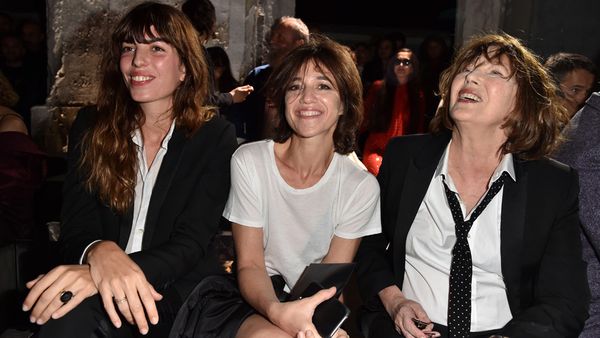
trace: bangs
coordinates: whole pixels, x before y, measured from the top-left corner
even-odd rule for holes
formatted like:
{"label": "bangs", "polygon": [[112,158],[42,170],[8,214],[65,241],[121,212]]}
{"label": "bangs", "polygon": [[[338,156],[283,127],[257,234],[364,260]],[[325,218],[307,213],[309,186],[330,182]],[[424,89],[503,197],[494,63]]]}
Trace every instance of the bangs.
{"label": "bangs", "polygon": [[463,69],[467,66],[477,62],[478,59],[483,56],[487,61],[493,64],[501,64],[501,60],[502,56],[506,56],[508,60],[508,66],[510,70],[509,78],[513,77],[517,71],[516,65],[518,64],[518,60],[514,46],[507,44],[499,43],[495,41],[486,42],[469,49],[462,57],[462,59],[459,64],[458,70]]}
{"label": "bangs", "polygon": [[330,82],[331,82],[335,89],[337,90],[339,86],[338,84],[338,80],[330,69],[333,67],[328,66],[327,61],[332,61],[325,58],[327,57],[322,58],[312,57],[305,65],[305,70],[307,67],[309,62],[313,63],[316,70],[322,73],[325,78]]}
{"label": "bangs", "polygon": [[134,11],[128,14],[119,27],[115,31],[113,38],[113,42],[119,44],[124,42],[129,43],[149,43],[157,41],[163,41],[172,45],[173,41],[170,37],[175,36],[169,24],[170,20],[167,14],[154,11]]}

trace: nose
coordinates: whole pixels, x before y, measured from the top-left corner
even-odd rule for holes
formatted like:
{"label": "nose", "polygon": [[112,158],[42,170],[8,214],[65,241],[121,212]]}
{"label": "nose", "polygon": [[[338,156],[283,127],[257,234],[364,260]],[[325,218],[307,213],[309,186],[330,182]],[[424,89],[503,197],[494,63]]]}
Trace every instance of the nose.
{"label": "nose", "polygon": [[478,73],[477,68],[475,68],[465,74],[465,82],[468,83],[473,83],[478,84]]}
{"label": "nose", "polygon": [[132,63],[135,67],[141,67],[147,64],[147,52],[142,48],[136,48]]}
{"label": "nose", "polygon": [[306,86],[301,90],[300,95],[300,102],[303,103],[309,103],[314,101],[314,90]]}

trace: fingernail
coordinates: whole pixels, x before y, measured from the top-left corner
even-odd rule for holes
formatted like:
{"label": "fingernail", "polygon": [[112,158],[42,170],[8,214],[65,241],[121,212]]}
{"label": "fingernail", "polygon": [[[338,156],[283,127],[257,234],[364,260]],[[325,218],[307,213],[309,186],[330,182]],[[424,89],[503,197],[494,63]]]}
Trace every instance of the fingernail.
{"label": "fingernail", "polygon": [[152,317],[151,319],[150,317],[150,322],[154,325],[156,325],[158,322],[158,318],[156,317]]}
{"label": "fingernail", "polygon": [[121,322],[119,321],[117,321],[113,323],[116,328],[120,328],[121,326]]}
{"label": "fingernail", "polygon": [[25,305],[22,306],[22,311],[28,311],[29,309],[29,307]]}
{"label": "fingernail", "polygon": [[36,318],[32,316],[31,318],[30,316],[30,321],[31,323],[35,323],[37,319]]}
{"label": "fingernail", "polygon": [[45,322],[41,319],[39,319],[35,322],[39,325],[45,324],[43,323]]}
{"label": "fingernail", "polygon": [[142,335],[146,335],[148,333],[148,329],[146,328],[142,328],[141,327],[140,332]]}

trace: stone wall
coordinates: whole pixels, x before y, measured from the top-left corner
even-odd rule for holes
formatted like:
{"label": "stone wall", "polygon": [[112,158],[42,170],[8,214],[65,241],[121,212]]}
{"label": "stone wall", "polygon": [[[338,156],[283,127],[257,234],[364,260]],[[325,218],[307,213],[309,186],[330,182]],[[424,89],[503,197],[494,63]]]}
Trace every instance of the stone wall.
{"label": "stone wall", "polygon": [[[94,104],[99,83],[99,69],[100,57],[114,24],[129,9],[144,0],[47,0],[48,46],[50,72],[55,75],[51,91],[45,109],[35,109],[33,119],[35,124],[32,128],[35,137],[48,152],[60,152],[66,149],[68,130],[77,110],[82,106]],[[208,45],[220,45],[226,49],[231,59],[234,72],[243,75],[261,60],[265,52],[264,40],[270,26],[276,17],[294,14],[295,0],[213,0],[217,14],[216,39],[209,41]],[[162,2],[180,8],[184,0],[158,0]]]}
{"label": "stone wall", "polygon": [[457,16],[455,45],[459,46],[472,35],[484,32],[497,32],[502,31],[522,39],[528,47],[544,58],[556,52],[563,51],[583,54],[600,63],[600,44],[596,33],[600,30],[600,21],[597,16],[600,11],[600,0],[575,0],[571,1],[557,0],[495,0],[491,1],[471,0],[457,0]]}

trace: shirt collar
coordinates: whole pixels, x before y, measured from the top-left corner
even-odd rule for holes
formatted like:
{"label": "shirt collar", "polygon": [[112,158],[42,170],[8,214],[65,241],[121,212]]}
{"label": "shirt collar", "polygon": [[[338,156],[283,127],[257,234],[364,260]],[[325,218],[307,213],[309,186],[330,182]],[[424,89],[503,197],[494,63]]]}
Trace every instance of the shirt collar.
{"label": "shirt collar", "polygon": [[[516,176],[514,166],[514,159],[512,154],[508,153],[503,156],[501,161],[495,170],[488,185],[490,185],[500,177],[502,173],[506,171],[510,176],[512,180],[516,182]],[[442,156],[434,173],[434,179],[440,176],[447,177],[448,175],[448,166],[449,148],[452,141],[451,139]]]}
{"label": "shirt collar", "polygon": [[[172,122],[168,132],[163,140],[161,144],[161,148],[167,150],[168,148],[168,144],[173,134],[175,126],[175,118]],[[143,139],[141,134],[141,130],[138,128],[132,132],[131,137],[134,143],[135,144],[139,147],[143,147]]]}

